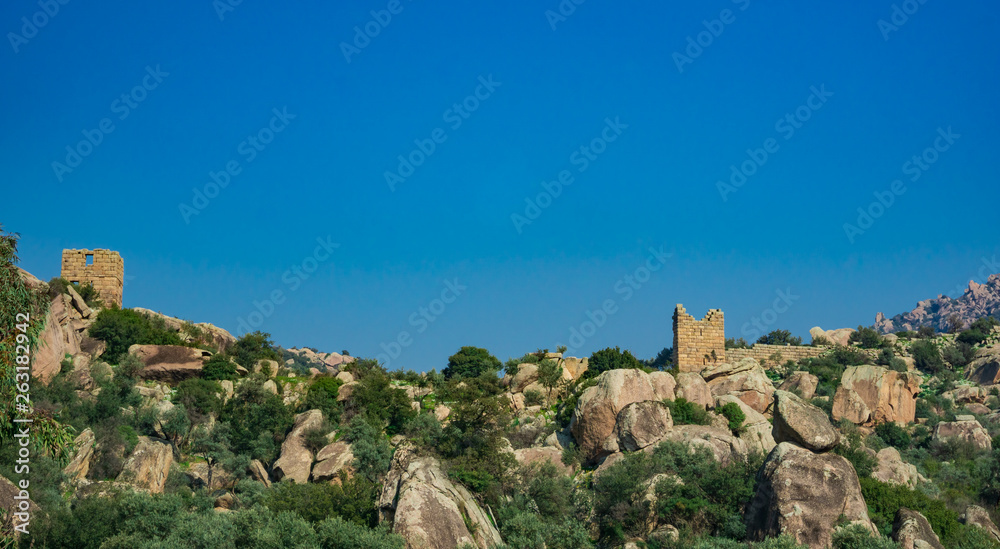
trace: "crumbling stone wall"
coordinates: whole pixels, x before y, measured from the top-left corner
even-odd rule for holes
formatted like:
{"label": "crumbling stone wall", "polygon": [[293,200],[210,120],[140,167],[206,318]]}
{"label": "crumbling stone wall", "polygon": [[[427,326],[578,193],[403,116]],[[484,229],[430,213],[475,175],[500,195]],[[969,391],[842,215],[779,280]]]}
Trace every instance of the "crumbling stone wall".
{"label": "crumbling stone wall", "polygon": [[[62,259],[61,277],[71,282],[80,283],[90,282],[98,292],[103,302],[107,306],[114,304],[121,308],[122,303],[124,274],[123,267],[123,260],[118,252],[102,249],[89,250],[83,249],[63,250]],[[89,257],[92,264],[87,265]]]}
{"label": "crumbling stone wall", "polygon": [[829,350],[830,346],[807,346],[771,345],[757,343],[748,348],[736,348],[727,350],[729,361],[735,363],[744,358],[748,357],[753,358],[767,367],[771,367],[783,364],[788,360],[796,362],[803,359],[817,357]]}
{"label": "crumbling stone wall", "polygon": [[724,315],[720,309],[710,309],[702,320],[697,320],[686,312],[682,304],[677,304],[673,317],[674,347],[673,361],[679,372],[699,372],[712,365],[725,362],[726,357],[724,323]]}

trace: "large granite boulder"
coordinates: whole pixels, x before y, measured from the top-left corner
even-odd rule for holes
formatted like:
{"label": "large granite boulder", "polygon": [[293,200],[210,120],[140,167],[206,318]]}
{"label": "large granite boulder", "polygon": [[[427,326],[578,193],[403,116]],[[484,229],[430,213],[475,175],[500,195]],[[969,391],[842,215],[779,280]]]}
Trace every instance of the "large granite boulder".
{"label": "large granite boulder", "polygon": [[790,392],[778,390],[774,394],[773,430],[772,432],[775,442],[791,442],[815,452],[825,452],[835,447],[840,442],[840,433],[830,422],[826,413],[819,408],[806,402]]}
{"label": "large granite boulder", "polygon": [[891,421],[904,425],[914,421],[916,397],[920,391],[921,375],[910,372],[901,373],[880,366],[864,365],[848,367],[844,373],[834,398],[832,413],[835,420],[846,419],[856,424],[870,426],[879,423]]}
{"label": "large granite boulder", "polygon": [[326,446],[317,453],[316,458],[316,464],[312,470],[311,477],[313,482],[319,482],[331,480],[338,478],[339,474],[342,470],[347,470],[351,467],[354,460],[354,455],[350,445],[343,441],[338,441]]}
{"label": "large granite boulder", "polygon": [[618,414],[616,419],[615,432],[619,449],[623,451],[637,451],[653,444],[660,440],[673,427],[673,423],[669,408],[663,402],[656,400],[650,400],[628,404]]}
{"label": "large granite boulder", "polygon": [[562,449],[552,446],[545,446],[543,447],[536,447],[519,449],[514,451],[515,458],[521,466],[528,466],[550,462],[554,465],[560,473],[569,476],[573,476],[574,472],[573,468],[562,463]]}
{"label": "large granite boulder", "polygon": [[934,532],[929,522],[921,513],[905,508],[900,508],[897,512],[893,526],[892,539],[898,543],[902,549],[945,549],[938,537]]}
{"label": "large granite boulder", "polygon": [[75,355],[81,352],[80,344],[85,323],[78,319],[79,314],[67,302],[69,297],[61,294],[53,298],[50,303],[49,309],[45,317],[45,325],[39,336],[39,344],[33,349],[32,376],[42,384],[46,384],[60,372],[62,361],[66,354]]}
{"label": "large granite boulder", "polygon": [[707,382],[713,396],[731,395],[736,396],[755,410],[762,413],[770,406],[774,390],[773,384],[767,376],[766,372],[755,359],[747,357],[734,364],[722,364],[704,371],[701,374]]}
{"label": "large granite boulder", "polygon": [[995,540],[1000,542],[1000,530],[992,520],[987,510],[979,506],[973,505],[969,505],[961,518],[966,525],[974,526],[984,530]]}
{"label": "large granite boulder", "polygon": [[700,374],[692,372],[683,372],[677,374],[676,379],[677,384],[675,390],[676,398],[683,398],[704,408],[711,407],[715,400],[711,390],[708,385]]}
{"label": "large granite boulder", "polygon": [[[712,426],[694,425],[676,425],[665,433],[661,441],[668,440],[688,444],[691,448],[703,447],[709,450],[715,459],[724,466],[739,461],[743,461],[747,459],[750,449],[745,441],[733,435],[729,430]],[[646,451],[651,451],[656,445],[647,446]]]}
{"label": "large granite boulder", "polygon": [[789,442],[781,442],[770,453],[760,471],[757,490],[747,509],[746,518],[749,538],[755,540],[786,534],[812,548],[826,548],[830,546],[833,532],[843,518],[850,522],[861,524],[873,533],[878,534],[869,518],[857,475],[853,467],[847,459],[834,453],[817,454]]}
{"label": "large granite boulder", "polygon": [[591,462],[607,454],[603,449],[605,441],[614,432],[617,415],[627,404],[655,399],[655,392],[648,376],[645,372],[635,369],[619,369],[602,372],[596,379],[596,384],[586,389],[580,396],[572,417],[570,429],[586,461]]}
{"label": "large granite boulder", "polygon": [[141,379],[147,379],[175,384],[188,379],[201,376],[204,364],[212,353],[200,349],[176,345],[136,345],[131,346],[128,352],[137,356],[144,366],[139,375]]}
{"label": "large granite boulder", "polygon": [[973,382],[982,385],[991,385],[1000,384],[1000,346],[995,346],[992,348],[983,348],[978,350],[972,361],[966,368],[966,378]]}
{"label": "large granite boulder", "polygon": [[29,499],[30,490],[23,490],[13,482],[0,475],[0,508],[8,513],[5,518],[9,525],[15,529],[14,535],[21,531],[31,532],[30,519],[39,516],[40,508],[33,500]]}
{"label": "large granite boulder", "polygon": [[72,459],[63,471],[71,482],[77,481],[85,478],[89,471],[91,460],[94,454],[95,436],[91,429],[87,428],[79,435],[74,440],[74,444],[75,452]]}
{"label": "large granite boulder", "polygon": [[887,447],[877,452],[875,456],[878,462],[876,467],[872,474],[872,477],[882,482],[906,486],[912,489],[916,488],[918,481],[925,480],[919,473],[914,465],[904,462],[898,450],[892,447]]}
{"label": "large granite boulder", "polygon": [[266,468],[261,461],[255,459],[252,460],[248,469],[251,477],[255,480],[262,483],[267,487],[271,487],[271,483],[270,476]]}
{"label": "large granite boulder", "polygon": [[851,328],[845,328],[830,330],[824,330],[817,326],[812,328],[811,328],[809,332],[814,342],[821,337],[826,339],[829,343],[833,345],[848,346],[850,336],[855,330]]}
{"label": "large granite boulder", "polygon": [[737,397],[730,395],[724,395],[716,399],[716,409],[729,403],[733,403],[739,406],[745,417],[743,425],[743,430],[737,437],[745,442],[749,450],[765,455],[769,453],[777,443],[772,434],[772,424],[766,417],[752,408]]}
{"label": "large granite boulder", "polygon": [[[197,323],[192,325],[200,332],[200,339],[218,352],[223,352],[236,342],[236,338],[228,331],[208,323]],[[197,339],[185,328],[189,323],[183,320],[165,315],[161,313],[147,309],[136,307],[131,309],[148,316],[162,319],[168,328],[177,332],[182,339],[193,342]]]}
{"label": "large granite boulder", "polygon": [[675,390],[676,388],[676,379],[668,372],[657,371],[649,374],[649,379],[652,384],[655,395],[658,400],[675,400],[676,396]]}
{"label": "large granite boulder", "polygon": [[971,415],[958,415],[954,422],[940,422],[935,427],[932,439],[940,442],[955,441],[960,441],[968,443],[982,450],[992,450],[992,443],[988,431]]}
{"label": "large granite boulder", "polygon": [[272,475],[277,480],[289,479],[299,484],[306,483],[309,479],[313,458],[312,452],[307,448],[304,435],[307,430],[323,425],[323,415],[322,411],[313,409],[297,415],[292,429],[282,444],[280,457],[275,462],[272,467]]}
{"label": "large granite boulder", "polygon": [[808,401],[814,396],[818,383],[818,377],[805,371],[795,371],[783,382],[779,388],[781,390],[797,393],[803,399]]}
{"label": "large granite boulder", "polygon": [[499,532],[468,490],[450,480],[434,457],[417,457],[407,444],[397,449],[378,501],[380,520],[392,522],[392,530],[405,538],[407,548],[418,549],[452,549],[468,543],[481,549],[487,549],[502,544]]}
{"label": "large granite boulder", "polygon": [[158,440],[142,436],[132,453],[125,462],[117,481],[127,483],[139,489],[153,493],[162,493],[173,461],[173,453],[170,445]]}

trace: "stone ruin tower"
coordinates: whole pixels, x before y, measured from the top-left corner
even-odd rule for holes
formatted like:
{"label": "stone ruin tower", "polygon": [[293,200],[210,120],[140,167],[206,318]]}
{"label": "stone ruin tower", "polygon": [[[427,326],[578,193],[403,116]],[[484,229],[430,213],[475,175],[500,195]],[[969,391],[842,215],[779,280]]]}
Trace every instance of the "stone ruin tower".
{"label": "stone ruin tower", "polygon": [[114,251],[101,249],[88,250],[69,249],[63,250],[62,257],[61,277],[72,283],[91,283],[98,292],[103,302],[107,306],[114,304],[121,308],[122,303],[124,275],[123,268],[123,261],[119,253]]}
{"label": "stone ruin tower", "polygon": [[697,320],[686,312],[682,304],[677,304],[673,317],[673,331],[674,335],[673,352],[673,360],[679,372],[700,372],[709,366],[725,362],[725,343],[724,320],[723,312],[719,309],[710,309],[702,320]]}

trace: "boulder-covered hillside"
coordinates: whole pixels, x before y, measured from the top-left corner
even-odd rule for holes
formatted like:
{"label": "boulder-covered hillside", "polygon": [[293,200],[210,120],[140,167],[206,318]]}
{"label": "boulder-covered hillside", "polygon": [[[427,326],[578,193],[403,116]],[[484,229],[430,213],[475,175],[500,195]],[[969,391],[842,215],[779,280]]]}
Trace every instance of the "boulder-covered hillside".
{"label": "boulder-covered hillside", "polygon": [[[997,520],[1000,476],[1000,328],[987,318],[956,334],[906,332],[885,336],[865,327],[817,357],[794,362],[743,360],[715,364],[700,372],[679,373],[661,360],[642,361],[615,347],[578,359],[545,348],[502,362],[485,349],[464,346],[432,372],[387,371],[373,360],[305,348],[281,350],[262,332],[235,337],[212,324],[182,321],[150,310],[103,308],[88,288],[37,280],[8,262],[0,266],[0,334],[5,378],[0,456],[0,508],[5,509],[1,546],[53,548],[452,548],[570,549],[593,548],[1000,548]],[[31,311],[25,331],[35,352],[31,393],[34,424],[30,475],[19,472],[12,419],[26,414],[13,408],[14,314]],[[17,482],[29,478],[31,519],[28,533],[13,532],[11,516],[19,504]]]}
{"label": "boulder-covered hillside", "polygon": [[887,318],[881,312],[877,314],[875,326],[881,333],[890,333],[905,330],[916,330],[923,326],[929,326],[939,331],[948,331],[953,329],[953,325],[960,327],[966,327],[979,318],[986,316],[1000,318],[1000,274],[993,274],[982,285],[970,280],[969,287],[956,299],[941,294],[935,299],[921,300],[913,310]]}

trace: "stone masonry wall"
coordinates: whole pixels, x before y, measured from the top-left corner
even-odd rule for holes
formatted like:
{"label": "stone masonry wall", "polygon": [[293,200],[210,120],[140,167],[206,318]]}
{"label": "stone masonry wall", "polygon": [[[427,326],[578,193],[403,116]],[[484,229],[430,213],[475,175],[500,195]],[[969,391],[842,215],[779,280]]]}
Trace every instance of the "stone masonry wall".
{"label": "stone masonry wall", "polygon": [[719,309],[710,309],[702,320],[697,320],[686,312],[682,304],[677,304],[673,317],[674,347],[673,361],[679,372],[699,372],[711,365],[726,362],[726,357],[724,323],[724,313]]}
{"label": "stone masonry wall", "polygon": [[[123,261],[119,253],[114,251],[101,249],[90,250],[82,249],[63,250],[62,258],[61,277],[71,282],[81,283],[90,282],[98,292],[105,305],[115,304],[120,307],[122,303],[124,274]],[[93,256],[92,265],[87,265],[87,256]]]}
{"label": "stone masonry wall", "polygon": [[[748,357],[753,358],[763,365],[772,366],[783,364],[788,360],[797,361],[807,358],[817,357],[832,347],[826,346],[800,346],[755,344],[748,348],[727,349],[729,362],[735,363],[744,358]],[[776,353],[781,356],[777,360],[771,359]]]}

